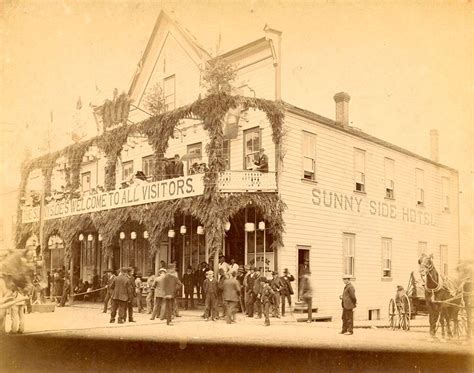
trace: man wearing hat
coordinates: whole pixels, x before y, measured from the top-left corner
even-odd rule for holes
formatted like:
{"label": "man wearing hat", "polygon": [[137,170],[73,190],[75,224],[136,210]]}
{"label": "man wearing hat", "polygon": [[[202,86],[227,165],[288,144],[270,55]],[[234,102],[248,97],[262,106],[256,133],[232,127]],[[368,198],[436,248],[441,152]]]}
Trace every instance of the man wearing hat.
{"label": "man wearing hat", "polygon": [[185,302],[185,309],[188,310],[188,301],[190,298],[191,309],[194,309],[194,299],[193,295],[194,287],[194,276],[192,272],[192,267],[188,266],[186,270],[186,273],[183,275],[182,280],[184,286]]}
{"label": "man wearing hat", "polygon": [[135,281],[134,277],[133,268],[129,267],[126,269],[126,273],[129,281],[128,286],[129,298],[126,309],[128,316],[128,321],[131,322],[136,322],[133,318],[133,302],[136,297]]}
{"label": "man wearing hat", "polygon": [[291,283],[295,280],[294,276],[290,274],[288,268],[285,268],[283,272],[283,276],[280,277],[281,283],[282,285],[280,291],[282,310],[281,309],[282,315],[283,316],[285,316],[285,302],[287,299],[289,307],[291,308],[291,297],[294,293]]}
{"label": "man wearing hat", "polygon": [[259,153],[254,163],[257,166],[256,169],[257,170],[264,173],[268,172],[269,168],[268,167],[268,156],[264,153],[265,149],[264,148],[260,148]]}
{"label": "man wearing hat", "polygon": [[246,312],[245,301],[245,289],[244,282],[246,274],[244,266],[240,266],[238,270],[236,278],[239,283],[241,289],[239,299],[240,306],[240,310],[243,314],[244,313]]}
{"label": "man wearing hat", "polygon": [[150,320],[154,320],[155,318],[160,316],[163,300],[165,295],[163,285],[163,280],[166,273],[166,269],[160,268],[158,276],[155,279],[151,287],[151,293],[154,294],[155,299],[154,302],[154,306],[152,314]]}
{"label": "man wearing hat", "polygon": [[347,275],[343,275],[343,281],[345,285],[343,293],[340,297],[343,310],[342,315],[342,319],[343,325],[340,334],[351,335],[353,334],[353,309],[356,307],[357,301],[355,294],[355,290],[354,286],[350,283],[351,276]]}
{"label": "man wearing hat", "polygon": [[127,274],[127,268],[122,268],[119,275],[114,278],[110,286],[111,291],[112,305],[111,316],[110,323],[114,323],[116,315],[118,309],[118,323],[125,323],[127,303],[130,298],[130,280]]}
{"label": "man wearing hat", "polygon": [[172,322],[172,316],[175,311],[175,301],[176,293],[178,288],[181,284],[177,276],[174,266],[170,266],[170,270],[166,274],[163,279],[163,287],[165,295],[164,297],[165,301],[165,310],[167,322],[167,325],[172,325],[171,320]]}
{"label": "man wearing hat", "polygon": [[111,284],[116,276],[114,274],[112,269],[108,269],[106,272],[106,277],[102,280],[104,281],[104,285],[102,286],[106,286],[106,296],[105,294],[103,313],[107,313],[107,310],[110,299],[111,301],[112,293]]}
{"label": "man wearing hat", "polygon": [[275,298],[273,302],[273,307],[272,311],[273,317],[280,318],[279,309],[279,295],[283,285],[281,280],[276,271],[273,271],[272,274],[273,278],[270,282],[270,286],[272,289],[274,293]]}
{"label": "man wearing hat", "polygon": [[152,289],[155,280],[155,276],[153,270],[149,270],[148,272],[147,285],[148,292],[147,293],[146,299],[147,313],[150,314],[153,312],[154,306],[154,292]]}
{"label": "man wearing hat", "polygon": [[253,317],[253,309],[252,296],[254,281],[254,273],[255,269],[252,265],[247,273],[244,279],[245,293],[246,308],[246,312],[247,316],[252,317]]}
{"label": "man wearing hat", "polygon": [[214,272],[211,270],[207,272],[207,277],[203,284],[203,287],[205,295],[205,318],[207,322],[210,316],[213,322],[218,315],[217,304],[217,300],[218,286],[217,281],[214,277]]}
{"label": "man wearing hat", "polygon": [[260,289],[258,296],[258,299],[261,303],[263,307],[263,312],[265,317],[265,321],[264,325],[269,327],[270,323],[269,315],[270,311],[270,308],[275,306],[275,293],[272,289],[267,279],[263,276],[259,279]]}
{"label": "man wearing hat", "polygon": [[227,324],[232,324],[230,323],[236,322],[235,315],[236,307],[239,301],[240,297],[240,285],[236,277],[236,272],[231,272],[230,278],[226,278],[223,283],[223,300],[225,304],[226,312],[226,318]]}

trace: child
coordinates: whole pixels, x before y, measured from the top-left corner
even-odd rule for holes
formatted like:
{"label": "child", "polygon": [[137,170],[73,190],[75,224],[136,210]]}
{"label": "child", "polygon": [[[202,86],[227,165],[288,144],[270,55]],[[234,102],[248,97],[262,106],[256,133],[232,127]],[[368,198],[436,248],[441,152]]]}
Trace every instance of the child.
{"label": "child", "polygon": [[214,273],[212,270],[207,272],[206,279],[203,284],[203,288],[205,293],[205,318],[207,322],[210,316],[213,322],[217,316],[217,296],[218,288],[217,281],[214,277]]}
{"label": "child", "polygon": [[262,304],[265,318],[265,326],[270,326],[270,321],[269,317],[270,309],[275,306],[275,293],[272,289],[267,280],[264,276],[260,279],[261,287],[261,291],[258,295]]}

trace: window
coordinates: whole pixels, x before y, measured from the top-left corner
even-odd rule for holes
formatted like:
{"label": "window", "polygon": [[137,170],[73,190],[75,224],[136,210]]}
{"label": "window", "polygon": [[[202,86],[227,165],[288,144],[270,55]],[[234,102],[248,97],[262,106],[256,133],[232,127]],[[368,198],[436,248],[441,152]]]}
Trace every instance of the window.
{"label": "window", "polygon": [[91,172],[84,172],[86,173],[82,173],[81,177],[82,193],[90,191],[91,187]]}
{"label": "window", "polygon": [[355,190],[361,192],[365,192],[365,150],[355,149],[354,156],[355,181]]}
{"label": "window", "polygon": [[122,162],[122,181],[128,181],[133,175],[133,161]]}
{"label": "window", "polygon": [[445,212],[449,212],[450,208],[450,190],[449,186],[450,182],[448,177],[442,177],[442,210]]}
{"label": "window", "polygon": [[142,158],[142,170],[144,174],[148,177],[152,177],[154,173],[154,156],[148,156]]}
{"label": "window", "polygon": [[255,161],[260,149],[260,130],[258,127],[256,128],[244,131],[244,168],[247,170],[252,169],[254,165],[254,161]]}
{"label": "window", "polygon": [[441,245],[440,248],[440,259],[441,271],[443,275],[447,276],[448,274],[448,246],[446,245]]}
{"label": "window", "polygon": [[416,169],[416,202],[417,206],[424,206],[424,171],[420,169]]}
{"label": "window", "polygon": [[420,258],[422,254],[427,254],[427,242],[418,241],[418,257]]}
{"label": "window", "polygon": [[393,277],[392,276],[391,260],[392,254],[392,239],[390,238],[382,238],[382,277],[387,278]]}
{"label": "window", "polygon": [[225,170],[230,170],[230,139],[229,141],[228,139],[223,141],[223,156],[222,156],[225,163]]}
{"label": "window", "polygon": [[165,111],[169,111],[175,109],[176,102],[175,101],[175,94],[176,88],[175,75],[172,75],[164,79],[163,89],[164,103]]}
{"label": "window", "polygon": [[343,236],[343,274],[346,275],[354,276],[355,254],[355,235],[353,234],[344,233]]}
{"label": "window", "polygon": [[195,143],[197,144],[188,145],[187,148],[187,157],[188,175],[190,172],[191,167],[196,163],[197,164],[203,163],[202,162],[202,143]]}
{"label": "window", "polygon": [[390,199],[394,199],[394,173],[395,161],[389,158],[385,158],[384,160],[385,178],[385,197]]}
{"label": "window", "polygon": [[303,178],[309,180],[315,180],[316,153],[316,135],[308,132],[303,131]]}

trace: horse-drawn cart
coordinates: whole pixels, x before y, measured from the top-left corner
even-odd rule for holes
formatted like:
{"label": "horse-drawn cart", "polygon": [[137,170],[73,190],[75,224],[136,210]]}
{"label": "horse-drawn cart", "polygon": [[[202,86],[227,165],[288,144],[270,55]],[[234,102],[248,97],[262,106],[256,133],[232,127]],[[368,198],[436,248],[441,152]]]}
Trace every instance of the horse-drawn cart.
{"label": "horse-drawn cart", "polygon": [[406,331],[410,329],[410,320],[414,319],[416,315],[427,314],[426,304],[424,294],[424,288],[423,288],[421,276],[417,276],[415,272],[412,272],[406,290],[399,286],[395,297],[390,299],[388,310],[389,320],[389,324],[392,329],[402,329]]}

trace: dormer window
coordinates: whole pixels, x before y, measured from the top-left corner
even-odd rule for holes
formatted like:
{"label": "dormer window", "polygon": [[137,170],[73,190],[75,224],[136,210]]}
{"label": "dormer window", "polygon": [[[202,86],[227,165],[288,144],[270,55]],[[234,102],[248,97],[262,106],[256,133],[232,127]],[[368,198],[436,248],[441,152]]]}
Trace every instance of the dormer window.
{"label": "dormer window", "polygon": [[394,199],[394,185],[395,187],[394,180],[394,165],[395,161],[389,158],[385,158],[385,198],[392,199]]}
{"label": "dormer window", "polygon": [[360,149],[354,149],[354,167],[355,175],[354,173],[355,181],[355,191],[365,193],[366,189],[365,188],[365,151]]}

